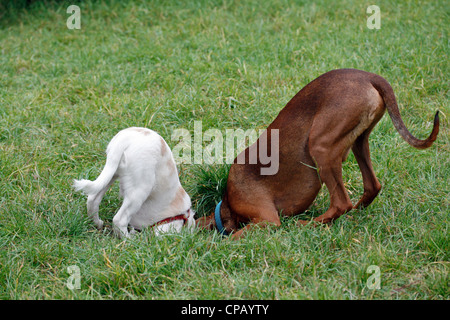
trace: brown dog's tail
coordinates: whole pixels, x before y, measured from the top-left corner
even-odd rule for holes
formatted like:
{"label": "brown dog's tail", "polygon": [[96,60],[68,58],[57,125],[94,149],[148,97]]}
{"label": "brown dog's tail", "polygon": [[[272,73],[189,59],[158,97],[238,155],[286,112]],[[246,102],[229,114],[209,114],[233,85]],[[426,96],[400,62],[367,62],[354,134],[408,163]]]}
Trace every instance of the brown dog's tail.
{"label": "brown dog's tail", "polygon": [[436,139],[439,131],[439,111],[436,112],[434,119],[434,123],[432,131],[428,138],[424,140],[421,140],[415,137],[409,132],[404,123],[401,117],[396,100],[393,90],[389,83],[383,78],[378,76],[372,80],[372,84],[375,88],[380,94],[384,101],[384,102],[394,126],[401,136],[407,142],[412,146],[419,149],[424,149],[430,147]]}

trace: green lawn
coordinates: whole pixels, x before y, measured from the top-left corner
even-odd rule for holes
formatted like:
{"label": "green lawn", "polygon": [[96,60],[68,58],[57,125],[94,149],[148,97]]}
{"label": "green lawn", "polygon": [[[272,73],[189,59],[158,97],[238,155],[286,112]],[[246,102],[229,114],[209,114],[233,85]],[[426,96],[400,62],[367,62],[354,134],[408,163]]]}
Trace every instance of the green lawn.
{"label": "green lawn", "polygon": [[[185,1],[137,1],[86,1],[32,2],[28,5],[0,5],[0,270],[0,299],[449,299],[449,193],[450,189],[449,94],[449,7],[447,1],[377,1],[381,11],[381,30],[366,27],[368,2],[354,1]],[[428,150],[416,150],[403,141],[386,114],[370,136],[372,160],[383,190],[368,209],[343,216],[330,227],[317,228],[296,226],[297,217],[283,220],[280,228],[255,229],[244,239],[234,242],[213,232],[184,233],[154,238],[148,230],[125,242],[111,235],[111,220],[121,203],[117,185],[105,196],[99,212],[106,222],[106,229],[99,233],[86,215],[85,196],[73,192],[71,185],[73,178],[96,178],[105,163],[105,146],[118,130],[131,126],[146,126],[160,133],[172,148],[178,144],[170,138],[175,129],[184,128],[193,133],[194,121],[202,120],[203,129],[264,129],[298,90],[324,72],[344,66],[379,73],[388,80],[394,89],[404,121],[414,135],[423,138],[431,131],[434,112],[441,109],[441,131],[435,144]],[[181,181],[198,205],[205,195],[197,192],[203,190],[218,199],[214,186],[226,172],[221,166],[183,165],[179,167]],[[344,166],[344,181],[354,202],[362,195],[362,179],[355,159],[351,154]],[[77,3],[81,10],[81,30],[68,30],[66,7]],[[325,187],[306,216],[321,214],[328,208],[328,195]],[[72,264],[80,269],[81,289],[69,290],[66,285],[70,275],[67,269]],[[381,289],[371,289],[367,286],[369,265],[379,266]]]}

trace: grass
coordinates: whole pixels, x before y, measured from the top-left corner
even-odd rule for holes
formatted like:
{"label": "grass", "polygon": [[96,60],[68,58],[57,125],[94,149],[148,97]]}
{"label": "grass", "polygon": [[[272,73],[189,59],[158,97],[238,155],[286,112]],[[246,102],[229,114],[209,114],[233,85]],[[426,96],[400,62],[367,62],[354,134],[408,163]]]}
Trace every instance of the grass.
{"label": "grass", "polygon": [[[449,299],[449,193],[450,161],[448,89],[448,40],[449,10],[446,1],[423,1],[377,2],[381,9],[381,30],[369,30],[366,26],[366,4],[355,1],[326,2],[252,1],[198,1],[187,4],[169,1],[135,1],[32,2],[28,4],[6,6],[0,22],[0,299]],[[195,120],[202,120],[203,130],[232,128],[253,129],[265,128],[294,94],[311,80],[330,69],[351,67],[379,73],[393,85],[405,123],[414,135],[425,138],[431,130],[433,115],[436,109],[442,110],[440,135],[432,148],[421,151],[411,148],[396,132],[388,116],[384,117],[372,133],[370,143],[376,173],[383,186],[382,192],[370,207],[360,212],[353,212],[324,228],[296,227],[297,218],[283,219],[281,228],[255,229],[244,239],[234,242],[213,232],[184,233],[156,238],[147,230],[127,242],[111,236],[111,220],[120,203],[117,185],[104,198],[99,212],[106,222],[106,230],[98,232],[86,216],[85,197],[72,191],[70,182],[75,178],[95,178],[105,163],[104,151],[108,142],[117,131],[128,126],[147,126],[160,133],[172,148],[178,143],[169,139],[174,129],[185,128],[192,132]],[[226,167],[184,165],[180,165],[180,178],[202,214],[207,212],[219,198],[217,185],[226,175]],[[362,183],[356,160],[351,154],[344,167],[344,181],[354,202],[362,194]],[[68,30],[66,7],[78,3],[81,9],[81,30]],[[69,290],[66,285],[70,265],[78,265],[81,273],[81,289]],[[381,273],[381,290],[370,290],[367,286],[369,265],[379,266]],[[319,215],[328,207],[328,195],[324,188],[306,215]]]}

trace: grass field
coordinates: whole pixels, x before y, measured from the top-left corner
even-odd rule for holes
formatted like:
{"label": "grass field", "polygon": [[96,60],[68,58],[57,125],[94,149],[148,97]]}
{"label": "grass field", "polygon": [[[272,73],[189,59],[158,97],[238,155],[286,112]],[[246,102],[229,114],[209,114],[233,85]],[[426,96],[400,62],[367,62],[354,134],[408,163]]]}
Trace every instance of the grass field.
{"label": "grass field", "polygon": [[[450,189],[449,94],[449,7],[447,1],[338,1],[133,1],[86,1],[32,2],[26,6],[1,4],[0,31],[0,299],[449,299],[449,193]],[[373,164],[383,189],[369,209],[349,213],[327,228],[297,227],[298,217],[283,220],[280,228],[257,229],[236,243],[213,232],[198,231],[155,238],[148,230],[126,241],[111,236],[111,219],[121,203],[117,185],[105,196],[99,212],[107,224],[103,232],[97,231],[86,215],[85,197],[70,189],[73,178],[96,178],[104,164],[106,145],[118,130],[131,126],[146,126],[160,133],[172,148],[178,143],[170,138],[176,128],[194,129],[194,121],[202,120],[203,129],[264,129],[298,90],[325,71],[345,67],[358,68],[380,74],[390,82],[395,91],[403,119],[413,134],[424,139],[431,130],[434,111],[441,110],[441,132],[432,148],[418,151],[402,140],[386,114],[372,133],[370,142]],[[218,181],[227,172],[220,166],[180,165],[180,180],[197,205],[204,195],[197,193],[208,183],[211,196]],[[362,181],[356,160],[350,155],[344,166],[344,180],[353,202],[362,195]],[[81,30],[68,30],[66,8],[77,3],[81,10]],[[381,10],[381,30],[366,27],[368,5],[377,4]],[[325,187],[306,216],[323,213],[329,205]],[[70,275],[67,268],[74,265],[80,269],[81,288],[70,290],[66,285]],[[380,267],[380,289],[369,289],[369,265]]]}

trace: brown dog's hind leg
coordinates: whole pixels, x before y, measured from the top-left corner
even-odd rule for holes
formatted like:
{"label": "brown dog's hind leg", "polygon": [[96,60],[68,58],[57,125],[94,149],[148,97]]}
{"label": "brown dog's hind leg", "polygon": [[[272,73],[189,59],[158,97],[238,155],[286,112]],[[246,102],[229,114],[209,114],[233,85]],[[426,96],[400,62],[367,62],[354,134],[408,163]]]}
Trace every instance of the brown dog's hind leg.
{"label": "brown dog's hind leg", "polygon": [[338,218],[343,214],[351,210],[353,207],[352,203],[344,186],[342,175],[342,164],[340,159],[334,163],[321,163],[321,159],[316,158],[319,168],[320,179],[325,183],[330,195],[330,207],[325,213],[314,219],[314,221],[324,223],[329,223]]}
{"label": "brown dog's hind leg", "polygon": [[363,208],[368,206],[375,198],[381,190],[381,185],[377,179],[374,172],[371,161],[370,156],[369,145],[368,140],[370,131],[366,131],[360,136],[356,140],[353,146],[352,150],[354,154],[361,171],[363,180],[364,190],[363,196],[353,208]]}
{"label": "brown dog's hind leg", "polygon": [[[340,134],[341,130],[332,130],[324,132],[326,126],[317,126],[318,130],[314,130],[310,136],[309,147],[310,154],[316,163],[321,181],[326,185],[330,195],[330,207],[326,212],[313,220],[316,222],[329,223],[338,218],[343,214],[351,210],[353,207],[352,203],[344,186],[342,175],[342,162],[348,152],[350,147],[345,144],[347,140]],[[336,143],[336,141],[341,141],[341,143]]]}

